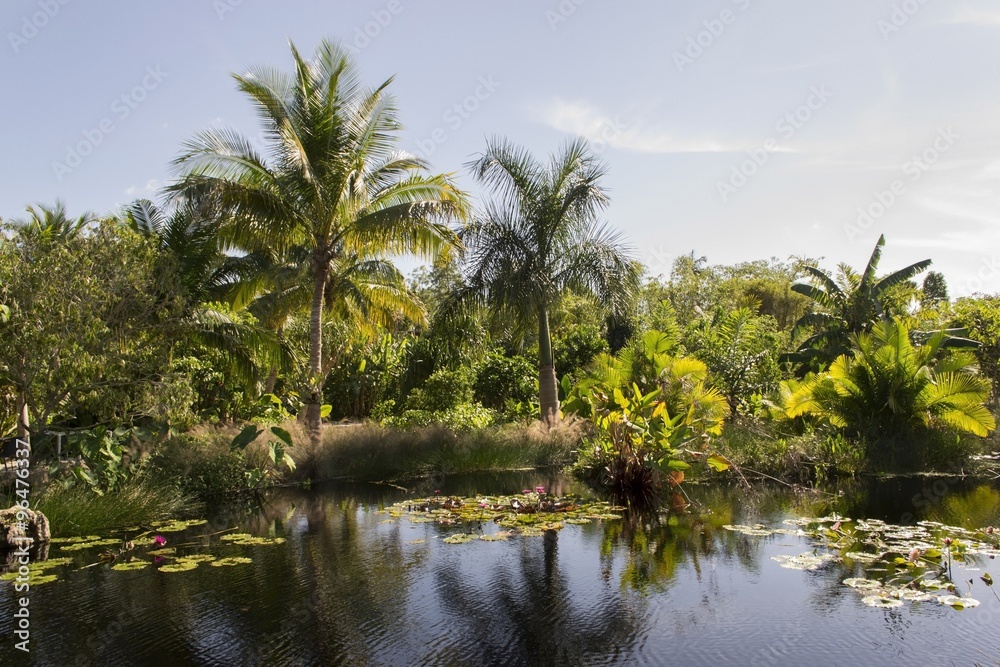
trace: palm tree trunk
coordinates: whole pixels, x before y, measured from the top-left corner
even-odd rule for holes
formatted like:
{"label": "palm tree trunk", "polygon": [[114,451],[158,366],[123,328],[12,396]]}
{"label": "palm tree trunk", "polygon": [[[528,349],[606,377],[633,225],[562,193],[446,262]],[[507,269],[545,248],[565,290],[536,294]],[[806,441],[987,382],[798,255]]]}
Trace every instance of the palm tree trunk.
{"label": "palm tree trunk", "polygon": [[19,391],[16,399],[17,417],[17,438],[30,445],[30,433],[29,429],[30,423],[26,393],[23,391]]}
{"label": "palm tree trunk", "polygon": [[320,444],[321,437],[320,433],[323,377],[322,370],[322,327],[324,296],[329,273],[329,259],[321,256],[314,259],[314,289],[311,308],[310,324],[308,392],[305,403],[306,424],[309,434],[311,443],[315,446]]}
{"label": "palm tree trunk", "polygon": [[539,311],[539,396],[541,419],[550,425],[558,421],[559,416],[559,407],[558,390],[554,365],[547,308],[542,307]]}

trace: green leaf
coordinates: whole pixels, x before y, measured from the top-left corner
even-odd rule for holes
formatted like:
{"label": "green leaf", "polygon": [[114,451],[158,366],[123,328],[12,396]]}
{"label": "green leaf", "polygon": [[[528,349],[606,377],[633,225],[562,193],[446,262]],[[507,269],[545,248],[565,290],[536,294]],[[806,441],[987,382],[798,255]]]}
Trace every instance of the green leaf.
{"label": "green leaf", "polygon": [[261,398],[274,404],[280,406],[282,401],[276,395],[272,393],[267,393],[269,394],[264,394]]}
{"label": "green leaf", "polygon": [[706,461],[709,466],[717,472],[723,472],[729,469],[731,463],[723,456],[719,454],[715,454],[708,457]]}
{"label": "green leaf", "polygon": [[328,418],[332,411],[332,405],[328,404],[325,404],[321,406],[320,414],[321,418]]}
{"label": "green leaf", "polygon": [[362,359],[359,365],[358,370],[359,373],[363,373],[365,371],[366,367],[367,360],[366,359]]}
{"label": "green leaf", "polygon": [[671,460],[664,466],[670,470],[681,471],[690,469],[690,465],[682,461],[676,460]]}
{"label": "green leaf", "polygon": [[993,580],[990,574],[986,573],[980,577],[983,582],[988,586],[992,586],[993,584]]}
{"label": "green leaf", "polygon": [[284,443],[289,447],[293,446],[292,440],[291,436],[288,431],[280,427],[276,426],[272,426],[270,430],[277,437]]}
{"label": "green leaf", "polygon": [[248,425],[233,440],[230,446],[231,450],[243,450],[260,435],[263,431],[257,429],[256,425]]}

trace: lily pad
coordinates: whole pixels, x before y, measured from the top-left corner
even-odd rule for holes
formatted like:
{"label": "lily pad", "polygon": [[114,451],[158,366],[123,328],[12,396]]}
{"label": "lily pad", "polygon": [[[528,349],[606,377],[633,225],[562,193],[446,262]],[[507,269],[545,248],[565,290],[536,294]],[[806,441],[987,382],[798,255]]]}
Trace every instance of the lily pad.
{"label": "lily pad", "polygon": [[446,544],[464,544],[477,539],[477,535],[473,534],[460,533],[460,534],[451,535],[442,541]]}
{"label": "lily pad", "polygon": [[159,569],[160,572],[174,573],[192,570],[198,567],[198,563],[194,562],[184,562],[181,561],[170,564],[161,566]]}
{"label": "lily pad", "polygon": [[111,567],[116,571],[132,571],[146,568],[151,564],[147,561],[136,560],[125,563],[119,563]]}
{"label": "lily pad", "polygon": [[210,565],[214,567],[221,567],[252,563],[252,559],[244,557],[228,557],[212,561]]}
{"label": "lily pad", "polygon": [[863,603],[869,606],[879,608],[893,608],[903,606],[903,601],[892,597],[873,595],[862,598]]}

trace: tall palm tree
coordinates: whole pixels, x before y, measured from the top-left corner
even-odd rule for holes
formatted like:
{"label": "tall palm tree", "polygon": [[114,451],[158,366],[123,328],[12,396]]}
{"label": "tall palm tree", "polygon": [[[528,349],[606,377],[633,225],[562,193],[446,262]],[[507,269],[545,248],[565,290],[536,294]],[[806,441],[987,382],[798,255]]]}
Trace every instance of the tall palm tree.
{"label": "tall palm tree", "polygon": [[595,221],[598,212],[608,205],[608,197],[600,182],[606,169],[583,140],[570,141],[544,165],[533,158],[527,151],[502,139],[491,139],[485,152],[469,165],[476,179],[494,193],[494,199],[486,204],[484,210],[461,233],[470,257],[469,279],[462,296],[466,300],[486,306],[493,315],[527,328],[537,327],[539,346],[539,386],[542,419],[550,422],[558,418],[559,404],[549,324],[550,309],[564,290],[570,289],[591,293],[612,312],[621,313],[638,289],[639,271],[616,231]]}
{"label": "tall palm tree", "polygon": [[291,44],[295,70],[291,76],[270,68],[256,68],[233,78],[255,106],[263,124],[270,156],[262,156],[249,140],[232,130],[211,130],[198,134],[174,163],[183,176],[174,189],[212,192],[223,212],[222,235],[234,247],[250,252],[284,253],[298,245],[309,248],[308,266],[311,276],[309,368],[306,419],[312,441],[319,442],[321,394],[325,376],[322,366],[322,329],[326,296],[336,262],[345,256],[411,254],[429,257],[443,247],[460,243],[446,223],[465,216],[467,199],[447,175],[426,175],[426,165],[417,158],[394,150],[401,127],[393,99],[386,91],[391,79],[372,89],[362,85],[355,62],[346,48],[323,40],[309,61]]}

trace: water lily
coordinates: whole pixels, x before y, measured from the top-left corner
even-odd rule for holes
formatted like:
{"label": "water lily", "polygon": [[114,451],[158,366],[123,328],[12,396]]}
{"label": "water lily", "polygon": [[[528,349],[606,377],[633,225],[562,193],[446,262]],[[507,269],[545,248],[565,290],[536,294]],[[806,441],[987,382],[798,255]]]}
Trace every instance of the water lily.
{"label": "water lily", "polygon": [[920,548],[915,547],[910,551],[909,556],[909,561],[915,563],[920,557],[922,552],[921,552]]}
{"label": "water lily", "polygon": [[154,544],[159,547],[165,545],[167,541],[166,537],[159,535],[155,535],[153,539]]}
{"label": "water lily", "polygon": [[531,493],[531,490],[529,489],[523,489],[521,492],[522,495],[526,495]]}
{"label": "water lily", "polygon": [[536,486],[535,489],[535,493],[541,494],[545,494],[545,488],[542,486]]}

